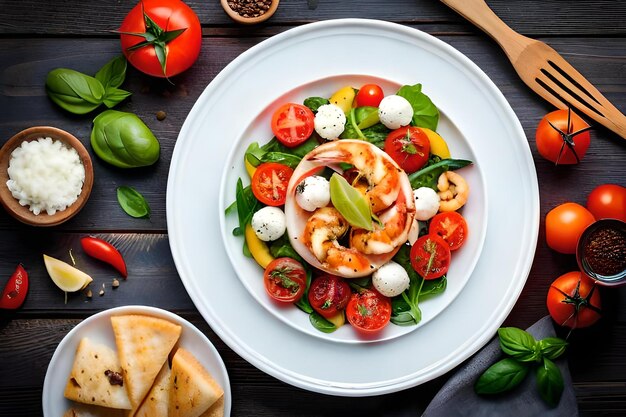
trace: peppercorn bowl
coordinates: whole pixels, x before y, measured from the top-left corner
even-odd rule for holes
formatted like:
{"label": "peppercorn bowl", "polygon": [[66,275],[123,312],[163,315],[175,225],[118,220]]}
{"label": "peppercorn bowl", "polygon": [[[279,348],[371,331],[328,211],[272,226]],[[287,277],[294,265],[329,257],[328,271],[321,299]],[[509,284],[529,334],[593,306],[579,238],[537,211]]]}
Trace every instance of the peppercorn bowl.
{"label": "peppercorn bowl", "polygon": [[[54,127],[44,126],[38,126],[26,129],[16,134],[5,143],[0,150],[0,202],[7,212],[16,219],[31,226],[42,226],[46,227],[58,225],[70,219],[80,211],[87,201],[91,192],[94,178],[92,161],[88,152],[81,142],[73,135],[63,130]],[[21,177],[49,175],[51,169],[57,173],[59,178],[72,184],[59,184],[60,187],[72,186],[68,192],[73,194],[73,201],[69,200],[66,206],[61,202],[57,209],[52,208],[31,210],[34,205],[47,205],[43,202],[34,200],[29,203],[24,202],[30,199],[24,196],[28,191],[18,190],[9,173],[9,166],[16,161],[12,157],[19,158],[13,153],[17,148],[21,149]],[[64,155],[50,164],[49,152],[57,152],[57,149]],[[43,154],[37,154],[36,149],[32,148],[33,142],[44,143],[38,147],[47,147]],[[71,173],[84,171],[84,178],[70,178]],[[68,158],[72,158],[73,166],[59,166]],[[60,197],[49,191],[47,196],[54,199],[58,205]],[[14,192],[21,195],[19,199],[14,196]],[[31,146],[28,152],[24,151],[25,147]],[[64,189],[58,187],[55,191]],[[37,215],[33,211],[40,211]],[[36,177],[33,181],[41,179]]]}
{"label": "peppercorn bowl", "polygon": [[581,271],[600,285],[607,286],[617,286],[626,284],[626,222],[616,219],[602,219],[593,223],[586,228],[579,239],[577,246],[576,254],[578,265]]}
{"label": "peppercorn bowl", "polygon": [[221,4],[224,10],[228,15],[232,19],[236,22],[243,24],[253,24],[260,23],[270,18],[275,12],[279,4],[279,0],[221,0]]}

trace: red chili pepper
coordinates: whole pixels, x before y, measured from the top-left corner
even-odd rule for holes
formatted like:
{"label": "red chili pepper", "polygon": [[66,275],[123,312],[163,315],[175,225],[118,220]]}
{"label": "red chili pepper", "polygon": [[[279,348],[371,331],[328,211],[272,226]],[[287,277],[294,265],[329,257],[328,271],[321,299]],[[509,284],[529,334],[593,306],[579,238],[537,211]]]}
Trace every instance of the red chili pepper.
{"label": "red chili pepper", "polygon": [[28,275],[22,264],[19,264],[4,288],[0,300],[0,309],[17,309],[24,303],[29,287]]}
{"label": "red chili pepper", "polygon": [[111,265],[119,271],[125,279],[127,276],[127,270],[125,262],[119,251],[109,243],[101,239],[90,236],[81,239],[81,244],[84,250],[88,255],[105,262]]}

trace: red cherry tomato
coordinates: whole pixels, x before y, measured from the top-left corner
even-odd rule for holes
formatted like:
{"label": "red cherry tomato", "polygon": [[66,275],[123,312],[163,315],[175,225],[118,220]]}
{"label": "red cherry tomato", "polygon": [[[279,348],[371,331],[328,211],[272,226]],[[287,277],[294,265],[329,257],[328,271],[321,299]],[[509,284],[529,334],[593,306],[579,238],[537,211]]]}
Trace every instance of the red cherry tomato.
{"label": "red cherry tomato", "polygon": [[380,103],[384,97],[384,93],[381,87],[375,84],[367,84],[362,86],[356,96],[356,106],[361,107],[365,106],[378,107]]}
{"label": "red cherry tomato", "polygon": [[309,301],[314,310],[325,318],[331,318],[346,307],[351,295],[351,291],[349,285],[342,279],[333,275],[323,275],[314,279],[311,284],[309,289],[308,296]]}
{"label": "red cherry tomato", "polygon": [[273,115],[271,123],[272,130],[277,139],[284,145],[288,147],[295,147],[306,141],[312,134],[314,127],[314,113],[306,106],[294,103],[286,103],[277,109]]}
{"label": "red cherry tomato", "polygon": [[89,255],[95,258],[111,265],[120,272],[120,273],[125,279],[127,276],[127,270],[125,262],[119,251],[109,243],[101,239],[89,236],[91,237],[85,237],[81,239],[81,245],[84,251]]}
{"label": "red cherry tomato", "polygon": [[291,303],[296,302],[301,298],[305,291],[306,287],[306,272],[301,263],[291,258],[285,257],[274,259],[266,268],[264,274],[264,282],[267,293],[275,300],[286,303]]}
{"label": "red cherry tomato", "polygon": [[613,184],[604,184],[595,188],[589,195],[587,201],[587,208],[597,220],[607,218],[612,218],[621,220],[626,222],[626,188],[622,186]]}
{"label": "red cherry tomato", "polygon": [[599,310],[601,306],[600,294],[598,288],[595,288],[595,284],[591,279],[577,271],[573,271],[565,274],[556,279],[551,285],[548,291],[547,298],[547,305],[550,315],[557,324],[574,329],[590,326],[599,320],[601,316]]}
{"label": "red cherry tomato", "polygon": [[279,206],[285,204],[288,183],[293,173],[293,169],[285,165],[277,163],[263,163],[258,166],[251,180],[251,185],[254,196],[264,204],[272,206]]}
{"label": "red cherry tomato", "polygon": [[427,135],[419,128],[407,126],[397,129],[389,133],[385,141],[384,150],[405,172],[412,173],[418,170],[425,165],[428,160],[430,151],[430,142]]}
{"label": "red cherry tomato", "polygon": [[353,293],[346,308],[346,318],[350,324],[360,331],[371,332],[379,331],[389,323],[391,315],[391,302],[389,298],[384,296],[374,289],[369,289],[357,293]]}
{"label": "red cherry tomato", "polygon": [[[536,133],[536,143],[539,153],[546,159],[557,164],[575,164],[582,160],[590,144],[590,135],[588,131],[581,131],[589,127],[587,123],[575,113],[569,110],[556,110],[546,115],[539,123]],[[570,139],[574,145],[570,146],[567,143]],[[565,133],[566,139],[561,133]]]}
{"label": "red cherry tomato", "polygon": [[578,240],[586,227],[595,221],[593,214],[584,207],[576,203],[569,202],[560,205],[551,210],[546,217],[546,237],[548,246],[554,250],[566,254],[575,254]]}
{"label": "red cherry tomato", "polygon": [[[202,41],[202,32],[200,22],[197,16],[190,7],[180,0],[142,0],[128,13],[120,27],[122,50],[128,61],[139,70],[149,75],[157,77],[170,77],[178,74],[189,68],[198,58]],[[151,38],[148,44],[137,48],[138,44],[148,41],[143,35],[131,35],[130,33],[144,34]],[[153,21],[162,31],[150,28]],[[161,49],[162,55],[156,51]],[[180,29],[181,33],[175,36]]]}
{"label": "red cherry tomato", "polygon": [[436,215],[431,219],[429,227],[429,233],[437,235],[447,242],[451,251],[459,249],[465,242],[468,232],[468,227],[466,221],[460,213],[456,212],[444,212]]}
{"label": "red cherry tomato", "polygon": [[410,254],[412,267],[423,279],[428,280],[438,278],[444,275],[448,270],[450,264],[451,254],[449,244],[437,235],[432,234],[428,234],[419,238],[412,247]]}
{"label": "red cherry tomato", "polygon": [[0,297],[0,309],[17,309],[24,303],[29,287],[28,275],[23,266],[19,264],[5,286]]}

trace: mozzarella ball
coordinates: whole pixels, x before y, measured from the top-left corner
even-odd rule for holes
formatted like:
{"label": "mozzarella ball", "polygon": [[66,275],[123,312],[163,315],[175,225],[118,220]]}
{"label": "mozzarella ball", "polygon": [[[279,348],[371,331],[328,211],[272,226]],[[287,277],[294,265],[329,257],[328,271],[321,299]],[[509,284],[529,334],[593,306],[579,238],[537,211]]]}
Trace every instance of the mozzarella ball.
{"label": "mozzarella ball", "polygon": [[410,124],[414,113],[412,106],[405,98],[397,95],[390,95],[383,98],[379,105],[379,108],[378,112],[380,121],[388,128],[393,130]]}
{"label": "mozzarella ball", "polygon": [[310,212],[328,205],[330,201],[330,191],[329,182],[326,178],[319,176],[311,176],[306,178],[296,186],[296,203],[303,209]]}
{"label": "mozzarella ball", "polygon": [[257,211],[253,216],[251,222],[252,227],[255,233],[260,240],[267,242],[275,240],[281,237],[286,232],[286,217],[284,213],[280,208],[268,206]]}
{"label": "mozzarella ball", "polygon": [[338,138],[344,130],[346,122],[346,117],[342,109],[334,104],[327,104],[319,107],[314,119],[314,124],[315,130],[323,139],[334,139]]}
{"label": "mozzarella ball", "polygon": [[393,297],[399,295],[409,287],[410,281],[407,271],[399,264],[393,261],[389,261],[372,274],[372,282],[375,288],[383,295],[389,297]]}
{"label": "mozzarella ball", "polygon": [[434,190],[428,187],[421,187],[413,191],[415,203],[415,219],[423,221],[428,220],[437,214],[439,207],[440,197]]}

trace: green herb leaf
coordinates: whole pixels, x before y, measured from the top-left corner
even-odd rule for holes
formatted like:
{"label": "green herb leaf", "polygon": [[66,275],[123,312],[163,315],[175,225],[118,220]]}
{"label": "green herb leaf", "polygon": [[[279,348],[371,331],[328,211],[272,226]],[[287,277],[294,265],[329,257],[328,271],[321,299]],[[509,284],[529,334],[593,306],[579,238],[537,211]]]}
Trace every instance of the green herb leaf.
{"label": "green herb leaf", "polygon": [[503,352],[522,362],[529,362],[539,360],[541,360],[541,353],[538,344],[531,334],[523,330],[511,327],[497,329],[500,341],[500,345]]}
{"label": "green herb leaf", "polygon": [[104,92],[104,88],[98,80],[74,70],[62,68],[58,68],[49,72],[46,79],[46,91],[51,100],[65,110],[75,114],[85,114],[99,107]]}
{"label": "green herb leaf", "polygon": [[125,212],[129,215],[136,218],[149,218],[150,214],[150,208],[144,197],[137,191],[133,188],[128,186],[121,186],[117,188],[117,198],[120,205]]}
{"label": "green herb leaf", "polygon": [[528,373],[529,368],[523,364],[511,358],[505,358],[491,366],[482,374],[474,385],[474,389],[477,394],[495,394],[505,392],[511,390],[522,382]]}
{"label": "green herb leaf", "polygon": [[366,198],[357,190],[348,183],[347,180],[337,173],[333,173],[330,179],[330,192],[331,200],[334,206],[347,221],[350,225],[367,230],[373,230],[371,212],[371,208]]}
{"label": "green herb leaf", "polygon": [[351,108],[349,113],[348,114],[348,123],[346,124],[350,124],[353,130],[356,134],[356,137],[353,138],[356,139],[366,140],[366,138],[358,126],[356,119],[355,110],[354,108]]}
{"label": "green herb leaf", "polygon": [[313,113],[317,113],[318,109],[323,105],[329,104],[330,103],[328,99],[320,97],[309,97],[304,100],[303,104],[310,109]]}
{"label": "green herb leaf", "polygon": [[245,230],[246,225],[250,222],[253,215],[260,207],[260,203],[255,198],[250,186],[244,187],[241,178],[238,178],[236,186],[236,204],[239,223],[239,227],[237,232],[233,231],[233,235],[243,235]]}
{"label": "green herb leaf", "polygon": [[564,387],[563,379],[559,368],[549,359],[544,357],[542,366],[538,367],[536,375],[539,393],[542,399],[551,407],[556,407],[560,400]]}
{"label": "green herb leaf", "polygon": [[125,79],[127,67],[127,61],[123,54],[112,59],[106,64],[95,74],[95,78],[104,86],[105,90],[112,88],[117,88],[121,86]]}
{"label": "green herb leaf", "polygon": [[539,341],[539,348],[544,358],[552,360],[556,359],[562,355],[565,351],[568,344],[565,340],[555,337],[549,337],[543,339]]}
{"label": "green herb leaf", "polygon": [[308,314],[312,313],[314,310],[310,304],[308,300],[308,295],[309,289],[312,279],[313,274],[311,268],[308,267],[308,264],[302,263],[306,271],[306,288],[304,293],[300,299],[295,303],[294,303],[297,307],[303,311]]}
{"label": "green herb leaf", "polygon": [[112,108],[131,95],[131,93],[125,90],[113,87],[108,87],[105,92],[105,95],[103,99],[103,103],[109,108]]}
{"label": "green herb leaf", "polygon": [[309,316],[309,319],[312,325],[318,330],[325,333],[330,333],[334,332],[337,328],[335,325],[316,312],[312,312]]}
{"label": "green herb leaf", "polygon": [[423,93],[421,84],[417,84],[412,86],[408,85],[403,86],[396,94],[407,99],[411,105],[414,112],[411,124],[415,126],[428,128],[434,131],[437,127],[439,118],[439,112],[436,106],[432,102],[428,96]]}
{"label": "green herb leaf", "polygon": [[438,156],[431,156],[425,167],[420,170],[413,173],[408,176],[411,183],[412,188],[416,189],[422,187],[428,187],[437,191],[437,181],[441,173],[450,170],[454,170],[462,168],[473,163],[471,162],[473,161],[456,159],[445,159],[441,160]]}

